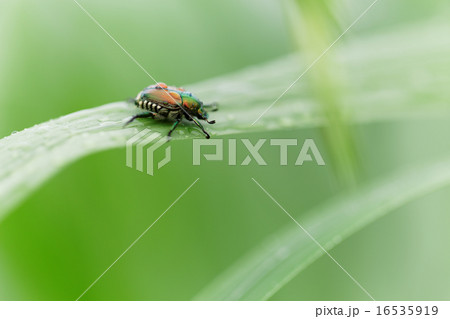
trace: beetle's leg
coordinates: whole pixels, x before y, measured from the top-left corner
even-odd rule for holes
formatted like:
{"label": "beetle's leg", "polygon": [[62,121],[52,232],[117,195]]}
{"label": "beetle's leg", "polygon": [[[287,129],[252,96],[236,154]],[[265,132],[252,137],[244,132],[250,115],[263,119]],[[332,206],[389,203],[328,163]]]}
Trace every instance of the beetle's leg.
{"label": "beetle's leg", "polygon": [[202,125],[198,120],[193,117],[192,118],[192,119],[197,126],[202,130],[205,135],[205,136],[208,140],[210,137],[210,135],[206,131]]}
{"label": "beetle's leg", "polygon": [[212,103],[203,105],[203,107],[208,108],[212,108],[208,111],[214,112],[218,110],[218,103],[214,102]]}
{"label": "beetle's leg", "polygon": [[181,110],[183,111],[185,118],[187,118],[189,120],[194,121],[195,124],[202,130],[205,135],[205,136],[208,140],[210,137],[210,136],[206,131],[198,120],[191,115],[180,105],[179,105]]}
{"label": "beetle's leg", "polygon": [[177,119],[168,133],[168,137],[171,137],[172,132],[175,130],[179,123],[180,123],[181,119]]}
{"label": "beetle's leg", "polygon": [[201,117],[200,119],[205,121],[209,124],[214,124],[217,122],[214,120],[208,120],[208,118],[206,117]]}
{"label": "beetle's leg", "polygon": [[140,118],[147,118],[149,117],[154,118],[156,114],[153,112],[148,112],[146,113],[142,113],[132,116],[130,120],[129,120],[123,125],[126,126],[135,120],[135,119]]}

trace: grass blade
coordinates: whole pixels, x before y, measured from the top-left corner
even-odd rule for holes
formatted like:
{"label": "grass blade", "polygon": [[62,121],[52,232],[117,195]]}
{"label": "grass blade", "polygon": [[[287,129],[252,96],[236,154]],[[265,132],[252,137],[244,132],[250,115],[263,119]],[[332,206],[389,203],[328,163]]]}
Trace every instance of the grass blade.
{"label": "grass blade", "polygon": [[[357,191],[334,199],[322,206],[312,210],[304,217],[296,219],[328,252],[346,238],[358,231],[375,220],[407,203],[436,190],[450,185],[450,158],[445,161],[424,167],[407,170],[390,176],[384,179],[369,185]],[[265,300],[269,298],[304,269],[324,254],[323,250],[306,235],[294,222],[282,229],[244,256],[213,281],[196,296],[195,300]],[[274,205],[274,213],[285,214],[280,208]],[[267,199],[268,204],[273,204],[270,198]],[[288,213],[295,216],[295,212]],[[271,189],[266,189],[271,193]]]}

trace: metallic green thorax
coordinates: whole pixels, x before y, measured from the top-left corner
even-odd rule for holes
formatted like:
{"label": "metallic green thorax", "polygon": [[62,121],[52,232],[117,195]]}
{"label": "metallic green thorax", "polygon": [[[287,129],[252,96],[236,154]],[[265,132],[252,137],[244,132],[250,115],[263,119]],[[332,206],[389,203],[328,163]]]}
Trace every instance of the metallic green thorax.
{"label": "metallic green thorax", "polygon": [[201,119],[207,119],[208,117],[208,113],[204,110],[203,106],[203,102],[201,101],[196,97],[191,94],[193,93],[187,92],[180,92],[180,95],[182,99],[182,105],[184,106],[191,112]]}

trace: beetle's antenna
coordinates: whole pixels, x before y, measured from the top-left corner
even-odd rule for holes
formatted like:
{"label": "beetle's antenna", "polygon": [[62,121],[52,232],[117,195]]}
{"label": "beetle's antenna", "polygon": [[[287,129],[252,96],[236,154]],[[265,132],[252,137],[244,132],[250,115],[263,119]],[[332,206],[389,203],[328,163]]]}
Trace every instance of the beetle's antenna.
{"label": "beetle's antenna", "polygon": [[214,124],[217,122],[215,120],[211,120],[211,121],[206,120],[207,123],[210,124]]}

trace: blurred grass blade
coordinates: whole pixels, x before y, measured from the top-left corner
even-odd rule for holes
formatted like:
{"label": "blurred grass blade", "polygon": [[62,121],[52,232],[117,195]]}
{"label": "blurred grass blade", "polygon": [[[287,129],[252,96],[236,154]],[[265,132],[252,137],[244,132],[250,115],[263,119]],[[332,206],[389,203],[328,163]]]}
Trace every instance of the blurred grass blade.
{"label": "blurred grass blade", "polygon": [[[447,85],[450,81],[450,39],[447,35],[450,31],[446,21],[437,20],[415,29],[401,30],[392,33],[356,39],[345,46],[335,49],[338,63],[347,70],[349,75],[345,90],[352,93],[345,96],[345,112],[351,112],[353,121],[360,122],[401,119],[407,116],[425,116],[448,111],[448,102],[450,95]],[[126,140],[145,127],[165,135],[171,124],[147,120],[137,121],[124,130],[122,121],[138,111],[122,101],[78,112],[49,121],[0,139],[0,220],[43,182],[69,163],[89,154],[116,147],[125,147]],[[288,56],[261,66],[248,68],[234,74],[223,76],[185,87],[207,102],[220,102],[220,110],[210,115],[218,123],[206,126],[213,137],[239,133],[262,132],[273,130],[288,130],[292,128],[315,127],[325,125],[317,100],[312,95],[312,87],[305,81],[288,91],[269,112],[251,127],[251,123],[301,74],[305,66],[299,65],[297,56]],[[202,133],[188,123],[173,133],[173,139],[203,138]],[[407,80],[412,69],[420,80],[420,90],[416,88],[417,82]],[[394,65],[395,69],[384,67]]]}
{"label": "blurred grass blade", "polygon": [[[376,219],[426,194],[446,186],[450,185],[450,158],[444,161],[430,166],[417,168],[391,175],[387,178],[367,186],[355,192],[344,195],[328,202],[324,205],[312,210],[308,214],[296,219],[326,250],[330,250],[352,234],[358,231]],[[265,300],[269,298],[304,269],[325,253],[293,222],[276,233],[236,262],[222,274],[213,281],[196,296],[195,300]],[[267,197],[267,205],[273,205],[273,214],[284,214],[284,212]],[[276,199],[276,194],[272,193],[275,189],[266,188]],[[295,216],[295,211],[288,212]],[[371,287],[365,287],[369,292]],[[353,274],[357,279],[357,274]]]}
{"label": "blurred grass blade", "polygon": [[344,115],[341,94],[346,79],[342,76],[343,70],[337,66],[334,56],[336,51],[331,48],[351,29],[339,30],[340,34],[336,34],[336,22],[333,18],[338,16],[339,8],[324,0],[292,0],[284,2],[287,6],[285,10],[289,23],[293,41],[297,48],[301,59],[305,59],[311,67],[307,80],[311,86],[315,99],[319,102],[319,106],[326,121],[326,125],[321,129],[330,157],[330,162],[337,176],[337,180],[344,187],[356,186],[358,179],[360,165],[354,137],[354,133],[348,124],[351,120],[351,114]]}

